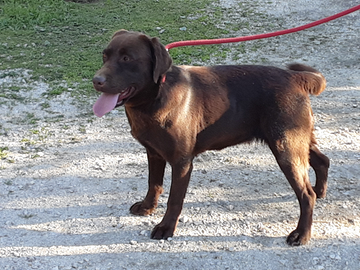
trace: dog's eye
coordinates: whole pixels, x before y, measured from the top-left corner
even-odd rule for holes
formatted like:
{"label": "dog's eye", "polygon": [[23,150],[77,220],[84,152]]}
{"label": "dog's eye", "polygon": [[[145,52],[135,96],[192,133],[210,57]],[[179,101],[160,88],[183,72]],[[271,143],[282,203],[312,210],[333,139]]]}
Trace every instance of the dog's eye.
{"label": "dog's eye", "polygon": [[131,60],[130,59],[129,57],[125,55],[126,56],[122,56],[120,60],[123,62],[127,62]]}

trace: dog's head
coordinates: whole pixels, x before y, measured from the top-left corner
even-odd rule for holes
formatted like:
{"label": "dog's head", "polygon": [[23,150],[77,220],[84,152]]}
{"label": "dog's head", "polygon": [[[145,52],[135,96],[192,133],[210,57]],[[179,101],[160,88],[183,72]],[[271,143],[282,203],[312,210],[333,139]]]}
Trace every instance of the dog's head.
{"label": "dog's head", "polygon": [[151,38],[141,33],[121,30],[114,34],[111,41],[107,47],[103,52],[103,65],[101,69],[97,71],[93,79],[94,89],[103,93],[94,106],[94,112],[99,118],[116,107],[132,101],[141,99],[141,95],[146,95],[145,91],[152,89],[158,84],[162,75],[171,67],[172,61],[164,46],[159,42],[157,38]]}

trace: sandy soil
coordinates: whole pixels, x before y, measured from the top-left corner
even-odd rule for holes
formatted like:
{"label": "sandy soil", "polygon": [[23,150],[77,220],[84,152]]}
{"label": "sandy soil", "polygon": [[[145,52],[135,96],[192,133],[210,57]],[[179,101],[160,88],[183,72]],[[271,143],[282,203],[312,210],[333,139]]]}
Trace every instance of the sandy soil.
{"label": "sandy soil", "polygon": [[[318,97],[311,98],[316,120],[316,133],[320,148],[331,160],[327,198],[317,201],[314,213],[313,235],[309,244],[301,247],[288,247],[284,237],[295,228],[299,213],[298,201],[267,147],[260,144],[242,145],[219,151],[209,151],[196,158],[195,167],[176,235],[172,239],[157,241],[149,239],[150,230],[160,221],[165,211],[170,181],[170,168],[165,174],[165,193],[160,199],[160,205],[156,213],[149,217],[130,216],[128,209],[134,202],[144,198],[147,186],[147,163],[144,149],[132,137],[123,109],[116,110],[100,119],[91,114],[92,99],[79,104],[66,93],[50,100],[48,106],[40,106],[49,87],[47,83],[31,80],[31,70],[0,70],[0,88],[5,93],[11,93],[10,86],[21,86],[21,100],[0,98],[0,145],[1,149],[0,176],[0,269],[254,269],[360,269],[360,36],[360,13],[357,12],[313,29],[281,37],[246,43],[246,53],[238,54],[235,44],[227,62],[256,63],[280,66],[296,61],[311,65],[323,72],[328,81],[328,88]],[[317,0],[287,1],[273,0],[255,8],[268,15],[267,20],[256,20],[260,24],[269,24],[269,29],[277,30],[310,22],[357,5],[359,1]],[[222,0],[221,5],[236,17],[238,1]],[[238,35],[255,34],[252,29],[242,29]],[[261,46],[259,50],[252,52],[253,45]]]}

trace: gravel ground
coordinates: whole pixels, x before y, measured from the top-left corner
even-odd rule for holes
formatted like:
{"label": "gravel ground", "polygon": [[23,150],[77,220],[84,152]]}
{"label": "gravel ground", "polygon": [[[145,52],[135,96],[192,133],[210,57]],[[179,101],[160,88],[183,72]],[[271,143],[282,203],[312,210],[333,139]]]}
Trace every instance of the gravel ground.
{"label": "gravel ground", "polygon": [[[157,241],[149,239],[150,230],[160,221],[165,211],[168,192],[162,194],[157,212],[148,218],[129,215],[129,207],[145,195],[147,186],[147,164],[145,151],[131,136],[124,110],[118,109],[99,119],[91,114],[91,105],[95,100],[85,100],[80,104],[67,93],[51,99],[42,107],[43,95],[49,88],[47,83],[31,80],[31,70],[0,70],[0,88],[5,93],[11,93],[11,85],[23,89],[16,100],[0,97],[0,180],[0,269],[274,269],[360,269],[360,66],[360,12],[355,13],[304,32],[265,40],[246,42],[246,53],[239,55],[234,44],[230,62],[236,58],[238,63],[259,63],[280,66],[295,61],[311,65],[323,72],[328,81],[328,87],[320,96],[311,98],[316,118],[316,133],[320,148],[331,160],[327,198],[318,201],[315,207],[312,239],[308,245],[300,247],[288,247],[284,237],[296,227],[299,214],[298,201],[267,147],[257,143],[232,147],[219,151],[209,151],[196,158],[195,166],[176,235],[172,239]],[[255,8],[269,16],[265,21],[257,20],[258,24],[270,24],[269,29],[277,30],[310,22],[357,5],[359,1],[309,0],[273,0]],[[236,18],[239,1],[221,0],[221,4]],[[165,179],[165,191],[169,189],[171,169],[167,168]],[[254,34],[253,29],[242,29],[238,35]],[[255,52],[250,50],[255,44],[261,48]]]}

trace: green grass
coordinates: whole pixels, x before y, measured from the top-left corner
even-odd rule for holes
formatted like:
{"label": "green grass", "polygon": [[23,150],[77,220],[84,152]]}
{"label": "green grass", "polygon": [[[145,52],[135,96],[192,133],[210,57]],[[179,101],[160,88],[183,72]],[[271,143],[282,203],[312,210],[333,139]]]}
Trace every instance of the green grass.
{"label": "green grass", "polygon": [[48,96],[55,96],[60,95],[64,92],[68,91],[67,88],[60,86],[56,86],[47,93]]}
{"label": "green grass", "polygon": [[[48,82],[55,82],[66,81],[71,85],[76,85],[76,93],[87,94],[93,92],[90,81],[94,73],[101,65],[101,53],[115,31],[121,29],[125,29],[143,32],[151,36],[158,36],[164,45],[179,40],[211,38],[230,36],[234,28],[240,29],[243,25],[229,23],[224,27],[219,27],[223,22],[228,14],[210,0],[195,1],[191,0],[174,1],[166,0],[102,0],[91,3],[77,3],[60,0],[0,0],[0,69],[24,68],[32,70],[34,79],[42,78]],[[218,46],[202,46],[200,47],[188,47],[172,49],[171,54],[175,64],[195,64],[206,63],[212,58],[226,59],[227,51],[226,46],[220,50]],[[50,96],[59,95],[65,90],[61,88],[56,88],[49,93]],[[241,16],[249,16],[246,8]]]}
{"label": "green grass", "polygon": [[8,156],[8,152],[9,148],[7,147],[0,147],[0,159],[4,159]]}

